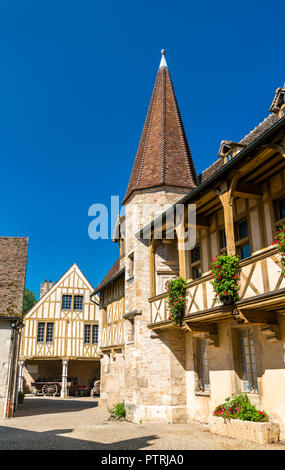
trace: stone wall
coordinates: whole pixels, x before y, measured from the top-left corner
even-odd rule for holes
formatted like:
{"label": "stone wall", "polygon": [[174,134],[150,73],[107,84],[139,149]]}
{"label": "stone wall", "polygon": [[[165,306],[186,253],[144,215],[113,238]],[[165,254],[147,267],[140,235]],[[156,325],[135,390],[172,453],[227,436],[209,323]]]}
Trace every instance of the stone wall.
{"label": "stone wall", "polygon": [[113,353],[109,352],[104,354],[103,358],[101,360],[101,378],[100,387],[101,391],[100,396],[100,405],[109,407],[110,409],[114,404],[125,401],[126,392],[125,387],[125,364],[124,351],[120,350]]}
{"label": "stone wall", "polygon": [[[126,304],[126,313],[136,310],[142,313],[134,318],[134,342],[126,343],[125,356],[126,405],[127,413],[127,418],[137,422],[150,421],[178,422],[185,418],[186,402],[185,379],[185,353],[183,334],[179,331],[165,331],[160,338],[154,335],[147,326],[150,320],[150,308],[148,300],[150,296],[150,283],[148,242],[139,240],[135,236],[136,232],[153,218],[163,212],[166,204],[172,204],[181,198],[181,192],[177,190],[177,193],[165,190],[138,191],[126,206],[126,255],[133,251],[134,255],[134,277],[130,279],[126,278],[125,290]],[[138,225],[133,226],[134,217]],[[140,216],[136,211],[141,208]]]}
{"label": "stone wall", "polygon": [[0,237],[0,315],[16,316],[22,314],[23,299],[24,293],[27,256],[28,238],[6,237]]}
{"label": "stone wall", "polygon": [[[17,348],[18,340],[17,342],[18,335],[16,331],[13,352],[11,349],[11,324],[13,319],[21,318],[22,314],[25,282],[28,240],[27,238],[9,237],[0,237],[0,416],[5,417],[7,398],[9,390],[11,399],[10,405],[10,415],[13,411],[16,388],[17,364],[17,358],[18,352]],[[10,356],[13,358],[11,370],[11,375],[9,372]]]}

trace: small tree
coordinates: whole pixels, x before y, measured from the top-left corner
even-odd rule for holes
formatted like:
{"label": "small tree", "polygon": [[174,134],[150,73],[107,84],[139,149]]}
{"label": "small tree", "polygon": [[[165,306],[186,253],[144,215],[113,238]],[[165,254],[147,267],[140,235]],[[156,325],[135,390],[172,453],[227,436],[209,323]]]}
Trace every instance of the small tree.
{"label": "small tree", "polygon": [[35,295],[36,294],[32,292],[26,288],[25,289],[24,293],[23,310],[23,315],[24,315],[35,305],[37,301]]}

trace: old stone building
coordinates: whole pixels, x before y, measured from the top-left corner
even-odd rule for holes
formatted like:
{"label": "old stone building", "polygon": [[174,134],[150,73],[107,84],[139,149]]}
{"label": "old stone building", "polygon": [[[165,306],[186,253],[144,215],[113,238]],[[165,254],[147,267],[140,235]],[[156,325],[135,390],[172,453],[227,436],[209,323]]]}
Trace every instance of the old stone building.
{"label": "old stone building", "polygon": [[[196,174],[163,52],[150,104],[124,201],[125,216],[118,219],[113,239],[120,244],[120,256],[93,294],[100,294],[102,320],[101,403],[110,406],[116,401],[125,400],[128,418],[136,422],[150,421],[179,422],[191,419],[207,422],[210,413],[231,394],[246,391],[252,402],[267,412],[281,427],[281,437],[285,438],[285,404],[283,394],[285,382],[284,346],[285,342],[285,280],[281,271],[280,257],[272,241],[277,228],[285,221],[285,88],[278,88],[267,118],[238,142],[222,140],[216,161],[200,175]],[[241,277],[238,303],[224,305],[215,301],[210,270],[212,258],[222,253],[238,254],[240,258]],[[176,325],[170,320],[165,281],[180,274],[187,279],[187,306],[182,327]],[[188,250],[182,236],[191,224],[187,217],[187,207],[191,204],[196,205],[195,246]],[[168,215],[174,214],[177,202],[185,207],[185,218],[175,220],[174,236],[169,238],[168,233],[171,228]],[[162,220],[162,237],[156,235]]]}
{"label": "old stone building", "polygon": [[[73,264],[67,271],[55,284],[50,281],[44,281],[41,285],[41,296],[39,301],[24,317],[24,323],[19,360],[20,387],[28,391],[35,391],[32,383],[39,382],[43,384],[39,391],[54,395],[60,393],[63,398],[68,395],[71,376],[76,388],[87,387],[92,379],[100,379],[100,363],[99,350],[100,338],[97,299],[90,300],[90,295],[94,290],[77,265]],[[55,385],[43,388],[45,383],[58,382]]]}
{"label": "old stone building", "polygon": [[19,331],[21,327],[24,293],[27,257],[28,239],[20,237],[0,237],[0,418],[12,416],[14,410],[17,402],[17,368],[20,337]]}

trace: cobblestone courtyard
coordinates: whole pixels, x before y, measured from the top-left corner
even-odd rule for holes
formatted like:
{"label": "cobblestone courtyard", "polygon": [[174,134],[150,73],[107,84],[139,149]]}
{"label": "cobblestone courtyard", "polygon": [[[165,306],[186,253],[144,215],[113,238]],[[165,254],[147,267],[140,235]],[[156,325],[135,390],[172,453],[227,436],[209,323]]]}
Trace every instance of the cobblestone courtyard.
{"label": "cobblestone courtyard", "polygon": [[160,424],[135,424],[127,422],[114,422],[108,421],[109,412],[104,408],[99,408],[96,401],[90,398],[72,399],[27,397],[24,404],[19,406],[15,417],[9,420],[0,420],[0,449],[25,449],[32,450],[36,449],[105,450],[138,450],[142,449],[151,450],[181,450],[190,449],[194,450],[213,449],[219,450],[250,449],[272,449],[285,450],[285,442],[273,445],[261,446],[228,438],[217,436],[210,433],[206,425],[201,425],[194,423],[170,425]]}

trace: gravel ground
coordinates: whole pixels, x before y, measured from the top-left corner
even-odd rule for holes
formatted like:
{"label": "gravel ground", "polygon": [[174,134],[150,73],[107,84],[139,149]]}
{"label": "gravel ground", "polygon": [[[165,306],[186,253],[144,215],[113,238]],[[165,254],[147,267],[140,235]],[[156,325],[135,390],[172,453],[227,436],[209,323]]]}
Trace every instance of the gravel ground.
{"label": "gravel ground", "polygon": [[33,450],[38,449],[97,450],[137,450],[141,449],[172,450],[240,450],[244,449],[248,450],[271,449],[285,450],[285,442],[269,445],[259,445],[234,439],[221,437],[210,433],[207,426],[198,424],[193,422],[185,424],[136,424],[123,421],[108,421],[109,413],[105,408],[99,408],[96,400],[89,398],[71,398],[67,399],[53,398],[26,397],[24,405],[19,405],[15,418],[7,420],[0,420],[0,449],[22,449]]}

